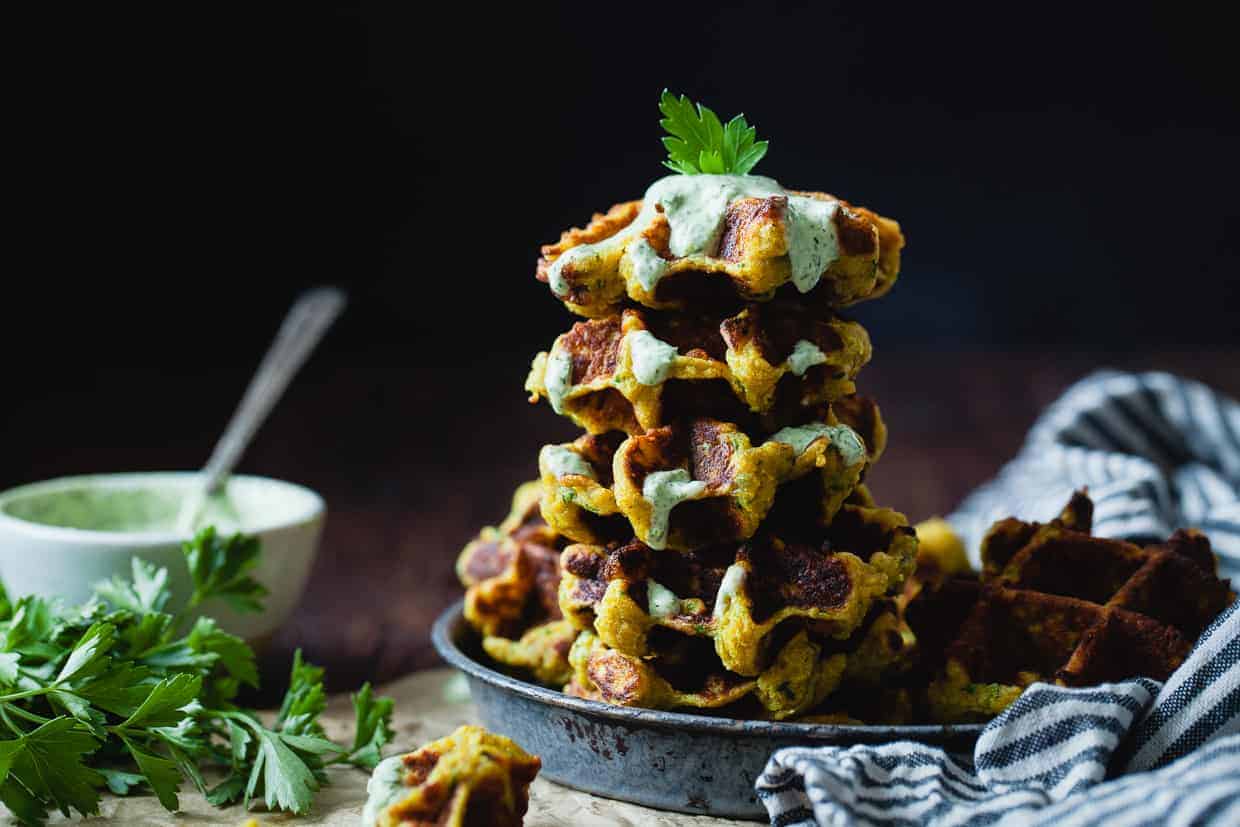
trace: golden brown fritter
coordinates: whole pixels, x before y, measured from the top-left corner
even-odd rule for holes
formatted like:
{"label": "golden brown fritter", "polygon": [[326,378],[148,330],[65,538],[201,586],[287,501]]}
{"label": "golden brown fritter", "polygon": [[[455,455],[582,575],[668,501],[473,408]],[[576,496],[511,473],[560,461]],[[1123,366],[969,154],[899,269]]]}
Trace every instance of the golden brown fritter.
{"label": "golden brown fritter", "polygon": [[569,656],[574,668],[572,681],[565,691],[576,696],[618,705],[658,709],[713,709],[730,706],[749,698],[758,701],[754,716],[781,719],[799,714],[817,705],[839,685],[846,659],[842,654],[823,656],[822,645],[813,641],[803,629],[780,648],[765,671],[751,679],[730,673],[707,660],[664,666],[661,661],[650,661],[624,654],[610,648],[590,631],[582,631]]}
{"label": "golden brown fritter", "polygon": [[537,625],[527,630],[516,640],[494,636],[485,636],[482,641],[484,651],[494,660],[506,666],[529,673],[537,683],[559,689],[571,679],[571,668],[568,661],[568,653],[579,631],[570,621],[559,619]]}
{"label": "golden brown fritter", "polygon": [[853,380],[872,355],[869,338],[862,326],[824,314],[817,319],[794,305],[775,307],[752,305],[732,316],[697,316],[633,310],[576,324],[535,360],[525,386],[533,402],[546,397],[555,409],[592,434],[616,431],[635,435],[691,416],[731,420],[766,413],[783,422],[805,418],[805,408],[831,402],[856,392]]}
{"label": "golden brown fritter", "polygon": [[571,545],[562,553],[560,603],[565,618],[579,628],[594,630],[606,646],[635,657],[657,656],[659,643],[672,635],[711,640],[722,667],[742,675],[756,675],[766,668],[776,631],[786,632],[790,624],[812,627],[815,639],[847,641],[870,615],[873,607],[883,596],[897,592],[910,568],[917,544],[903,516],[891,510],[844,504],[830,528],[817,532],[815,541],[790,537],[785,540],[765,533],[744,544],[723,545],[676,554],[657,552],[637,541],[611,546]]}
{"label": "golden brown fritter", "polygon": [[697,419],[626,438],[613,448],[614,439],[587,436],[565,445],[543,447],[539,462],[543,486],[541,511],[549,526],[576,542],[602,543],[634,536],[654,549],[684,550],[751,537],[776,504],[778,490],[784,511],[802,510],[804,516],[827,526],[845,499],[855,490],[871,458],[861,437],[846,425],[826,420],[780,430],[757,445],[734,424],[707,419]]}
{"label": "golden brown fritter", "polygon": [[[886,294],[898,276],[903,238],[898,223],[824,193],[783,191],[775,182],[755,176],[690,176],[695,182],[674,175],[670,183],[678,187],[722,183],[722,187],[698,203],[691,230],[706,228],[701,245],[686,244],[674,231],[677,204],[686,200],[685,192],[655,193],[668,179],[656,183],[644,201],[617,204],[604,214],[596,214],[588,227],[565,231],[558,243],[544,246],[536,274],[574,312],[592,318],[616,312],[626,300],[652,309],[667,310],[768,300],[780,293],[801,292],[806,305],[819,308],[838,307]],[[821,258],[822,270],[799,275],[791,255],[799,234],[814,233],[829,240],[832,253]]]}
{"label": "golden brown fritter", "polygon": [[906,617],[929,656],[941,650],[941,664],[927,690],[928,713],[934,720],[946,722],[986,720],[1004,709],[1032,682],[1045,681],[1068,686],[1085,686],[1142,675],[1163,680],[1180,664],[1203,629],[1234,598],[1226,582],[1216,578],[1214,557],[1203,534],[1180,530],[1165,543],[1143,548],[1127,542],[1089,536],[1092,502],[1078,492],[1059,518],[1045,525],[1008,518],[994,524],[982,542],[983,573],[978,581],[920,565],[907,598]]}
{"label": "golden brown fritter", "polygon": [[467,589],[464,612],[467,621],[483,635],[517,637],[533,624],[560,618],[557,599],[559,552],[566,543],[542,520],[538,506],[542,485],[535,481],[521,485],[515,493],[510,514],[499,527],[487,527],[459,553],[456,566],[458,577]]}

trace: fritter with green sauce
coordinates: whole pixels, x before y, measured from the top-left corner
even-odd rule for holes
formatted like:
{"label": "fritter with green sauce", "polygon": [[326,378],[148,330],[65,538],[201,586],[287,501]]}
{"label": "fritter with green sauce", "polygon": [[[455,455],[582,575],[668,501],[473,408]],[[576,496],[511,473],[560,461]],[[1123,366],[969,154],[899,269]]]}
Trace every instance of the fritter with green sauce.
{"label": "fritter with green sauce", "polygon": [[362,823],[368,827],[400,827],[404,825],[438,825],[442,827],[469,827],[474,824],[495,827],[520,827],[528,807],[530,785],[541,768],[540,759],[527,753],[511,740],[476,726],[462,726],[453,733],[406,755],[389,757],[377,766],[367,786],[368,799],[362,814]]}
{"label": "fritter with green sauce", "polygon": [[828,309],[884,295],[897,279],[904,240],[897,223],[827,194],[788,191],[772,179],[759,176],[698,174],[667,176],[651,185],[642,201],[622,203],[595,217],[586,228],[566,230],[557,244],[543,246],[536,274],[571,311],[592,318],[615,313],[626,301],[661,310],[734,305],[740,301],[766,301],[784,292],[810,307]]}
{"label": "fritter with green sauce", "polygon": [[612,449],[615,439],[587,436],[568,444],[543,447],[538,461],[544,488],[541,503],[542,516],[554,530],[576,542],[603,543],[635,536],[651,548],[681,551],[750,538],[781,499],[807,509],[800,516],[826,526],[858,484],[872,458],[862,437],[849,426],[834,421],[828,412],[826,419],[780,430],[758,443],[733,424],[704,418],[626,438]]}
{"label": "fritter with green sauce", "polygon": [[814,533],[814,541],[792,536],[782,538],[765,531],[749,542],[716,546],[677,554],[660,553],[637,541],[609,546],[571,545],[563,553],[561,563],[560,606],[564,617],[578,628],[592,630],[606,646],[633,657],[659,656],[660,645],[678,637],[709,639],[722,667],[740,675],[755,676],[768,667],[774,641],[792,627],[808,627],[817,640],[848,641],[883,597],[898,592],[911,566],[917,543],[903,515],[891,510],[844,504],[829,528]]}
{"label": "fritter with green sauce", "polygon": [[709,709],[738,718],[783,720],[810,713],[836,694],[869,691],[888,674],[901,668],[908,654],[907,635],[898,635],[899,641],[893,644],[892,635],[895,615],[885,603],[845,642],[815,636],[812,626],[785,627],[763,670],[749,678],[725,669],[706,639],[685,637],[663,639],[658,653],[641,658],[611,648],[591,630],[582,631],[569,655],[574,677],[564,692],[575,696],[619,705],[661,709]]}
{"label": "fritter with green sauce", "polygon": [[860,325],[833,317],[829,312],[815,318],[796,305],[774,307],[753,304],[733,316],[666,315],[639,310],[578,323],[535,359],[525,386],[534,401],[545,397],[553,408],[593,435],[615,430],[635,435],[692,416],[738,421],[745,417],[766,414],[773,422],[803,418],[806,407],[832,402],[855,392],[854,378],[871,357],[869,337]]}

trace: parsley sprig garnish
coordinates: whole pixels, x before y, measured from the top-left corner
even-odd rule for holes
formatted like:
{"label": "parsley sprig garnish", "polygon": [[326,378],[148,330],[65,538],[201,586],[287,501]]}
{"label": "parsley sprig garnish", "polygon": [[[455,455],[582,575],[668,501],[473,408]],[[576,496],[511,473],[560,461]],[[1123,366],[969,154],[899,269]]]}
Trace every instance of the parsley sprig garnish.
{"label": "parsley sprig garnish", "polygon": [[[171,598],[166,571],[134,557],[131,579],[115,578],[98,586],[96,599],[70,610],[56,601],[29,595],[12,604],[0,585],[0,800],[25,825],[43,824],[50,809],[87,815],[98,813],[101,789],[125,796],[136,788],[149,789],[170,812],[179,808],[178,793],[186,779],[217,806],[260,800],[269,808],[301,813],[308,811],[331,763],[374,769],[383,745],[391,741],[392,700],[374,697],[368,684],[353,696],[357,731],[351,746],[328,740],[318,720],[327,705],[322,671],[295,654],[289,689],[273,722],[233,703],[242,685],[258,686],[258,673],[252,648],[205,616],[191,622],[165,611]],[[266,590],[249,576],[261,553],[256,539],[240,536],[223,538],[207,528],[183,547],[192,587],[187,609],[218,598],[237,608],[259,610]]]}
{"label": "parsley sprig garnish", "polygon": [[768,141],[756,141],[756,129],[748,124],[743,115],[734,116],[725,126],[713,111],[700,103],[695,105],[685,96],[678,97],[664,89],[658,106],[665,117],[659,123],[669,135],[661,139],[670,156],[663,165],[682,174],[748,174],[765,155],[768,147]]}

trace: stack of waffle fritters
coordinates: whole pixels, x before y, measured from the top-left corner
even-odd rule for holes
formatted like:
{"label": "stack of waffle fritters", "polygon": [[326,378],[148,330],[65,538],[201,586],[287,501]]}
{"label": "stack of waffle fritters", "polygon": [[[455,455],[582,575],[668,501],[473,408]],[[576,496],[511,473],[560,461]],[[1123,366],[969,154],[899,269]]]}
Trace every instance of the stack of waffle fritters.
{"label": "stack of waffle fritters", "polygon": [[[876,683],[905,659],[912,641],[895,602],[913,565],[917,539],[903,514],[876,505],[862,481],[887,444],[885,427],[875,402],[856,394],[855,378],[872,354],[869,337],[861,325],[838,316],[841,306],[885,293],[896,279],[903,239],[895,222],[817,193],[834,206],[822,218],[837,246],[813,289],[803,293],[789,281],[788,243],[793,231],[785,197],[738,198],[726,211],[715,255],[677,258],[657,229],[647,234],[668,272],[653,289],[634,274],[623,244],[560,265],[558,295],[570,309],[585,317],[535,358],[526,386],[534,401],[545,400],[585,432],[570,444],[544,446],[539,454],[540,481],[518,490],[510,518],[497,529],[488,529],[463,552],[457,569],[468,590],[466,612],[492,658],[581,697],[652,708],[726,709],[729,714],[782,719],[806,714],[845,687]],[[620,238],[641,207],[627,203],[544,248],[537,273],[546,280],[557,258],[582,245]],[[559,575],[558,600],[550,600],[548,584]],[[559,551],[558,573],[548,562]]]}

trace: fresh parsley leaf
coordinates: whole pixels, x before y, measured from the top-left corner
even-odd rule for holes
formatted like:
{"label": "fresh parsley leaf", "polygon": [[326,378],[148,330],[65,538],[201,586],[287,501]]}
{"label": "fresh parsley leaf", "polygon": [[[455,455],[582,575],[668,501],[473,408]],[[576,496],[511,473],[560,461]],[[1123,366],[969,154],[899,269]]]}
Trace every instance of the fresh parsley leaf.
{"label": "fresh parsley leaf", "polygon": [[225,807],[241,799],[246,787],[247,779],[246,775],[231,775],[223,781],[208,791],[205,795],[208,802],[217,807]]}
{"label": "fresh parsley leaf", "polygon": [[355,733],[352,748],[343,760],[348,763],[372,771],[381,759],[381,748],[392,740],[395,734],[391,727],[391,720],[394,704],[391,698],[374,698],[370,684],[366,682],[352,698],[355,714]]}
{"label": "fresh parsley leaf", "polygon": [[262,779],[262,772],[265,761],[265,752],[260,749],[254,755],[251,766],[248,780],[246,783],[243,795],[243,804],[247,810],[254,795],[258,790]]}
{"label": "fresh parsley leaf", "polygon": [[72,692],[95,706],[119,716],[126,717],[133,714],[148,696],[152,689],[150,669],[130,663],[122,662],[114,665],[112,669],[94,679],[74,687]]}
{"label": "fresh parsley leaf", "polygon": [[47,818],[47,810],[35,796],[28,790],[14,777],[6,777],[0,784],[0,800],[19,821],[26,825],[42,825]]}
{"label": "fresh parsley leaf", "polygon": [[312,805],[314,793],[320,788],[320,783],[306,763],[275,733],[268,730],[259,730],[261,752],[264,760],[263,787],[265,804],[270,809],[282,809],[298,814],[306,813]]}
{"label": "fresh parsley leaf", "polygon": [[116,629],[113,625],[105,623],[96,623],[85,632],[70,652],[56,680],[58,684],[97,673],[107,665],[109,661],[105,654],[112,646]]}
{"label": "fresh parsley leaf", "polygon": [[187,637],[187,643],[191,651],[200,655],[213,655],[221,668],[230,676],[252,687],[258,687],[259,679],[254,652],[242,639],[220,629],[212,618],[200,616]]}
{"label": "fresh parsley leaf", "polygon": [[57,717],[31,732],[6,743],[6,748],[11,751],[7,776],[16,778],[24,788],[39,800],[52,803],[67,817],[74,808],[83,816],[98,813],[99,789],[105,783],[102,775],[85,765],[82,758],[98,749],[96,738],[79,729],[78,721],[69,717]]}
{"label": "fresh parsley leaf", "polygon": [[316,719],[326,709],[327,701],[323,682],[324,670],[303,660],[301,650],[295,650],[289,685],[276,721],[275,729],[292,734],[322,735],[323,731]]}
{"label": "fresh parsley leaf", "polygon": [[687,97],[674,95],[665,89],[660,98],[659,107],[664,117],[659,123],[668,134],[662,141],[670,156],[663,165],[681,174],[748,174],[765,155],[768,147],[768,141],[756,141],[756,129],[748,124],[743,115],[734,116],[725,126],[711,109],[701,104],[693,104]]}
{"label": "fresh parsley leaf", "polygon": [[247,730],[239,725],[236,721],[228,720],[228,725],[230,741],[230,750],[233,770],[240,770],[244,765],[248,747],[252,740]]}
{"label": "fresh parsley leaf", "polygon": [[179,800],[177,794],[182,781],[182,775],[176,763],[145,751],[136,746],[128,739],[123,739],[125,745],[147,783],[157,796],[161,804],[168,810],[172,812],[179,810]]}
{"label": "fresh parsley leaf", "polygon": [[52,607],[48,601],[40,597],[28,595],[20,599],[15,607],[3,645],[5,651],[20,651],[34,644],[43,643],[50,636],[54,622]]}
{"label": "fresh parsley leaf", "polygon": [[259,540],[255,537],[236,534],[226,538],[219,537],[212,526],[203,529],[190,541],[184,544],[182,550],[192,578],[193,588],[188,606],[194,607],[209,599],[222,598],[239,611],[262,611],[262,598],[268,594],[267,589],[247,574],[256,567],[261,550]]}
{"label": "fresh parsley leaf", "polygon": [[105,737],[106,733],[103,728],[106,722],[105,716],[97,710],[93,708],[89,702],[74,694],[65,690],[53,689],[47,692],[47,699],[53,710],[59,713],[66,713],[79,721],[93,734],[101,738]]}
{"label": "fresh parsley leaf", "polygon": [[129,729],[138,727],[173,726],[186,716],[180,710],[196,699],[202,689],[202,680],[200,676],[181,673],[161,681],[152,688],[147,697],[133,714],[120,725],[120,729]]}
{"label": "fresh parsley leaf", "polygon": [[18,668],[20,661],[20,654],[13,652],[0,652],[0,685],[10,685],[15,683],[18,679]]}
{"label": "fresh parsley leaf", "polygon": [[110,580],[96,584],[94,588],[97,595],[118,609],[125,609],[138,614],[144,614],[162,612],[171,596],[167,588],[168,571],[136,556],[131,559],[132,581],[128,582],[118,576],[113,576]]}
{"label": "fresh parsley leaf", "polygon": [[[189,778],[199,792],[205,796],[208,791],[202,775],[191,754],[161,734],[170,754],[183,776]],[[203,752],[210,752],[206,744],[193,745],[195,747],[190,751],[201,758]]]}
{"label": "fresh parsley leaf", "polygon": [[120,635],[127,657],[137,659],[144,657],[171,635],[173,620],[172,616],[164,613],[143,614],[132,622],[121,627]]}
{"label": "fresh parsley leaf", "polygon": [[111,768],[100,768],[99,772],[104,778],[109,791],[118,796],[126,796],[133,788],[146,783],[143,775],[123,771]]}

